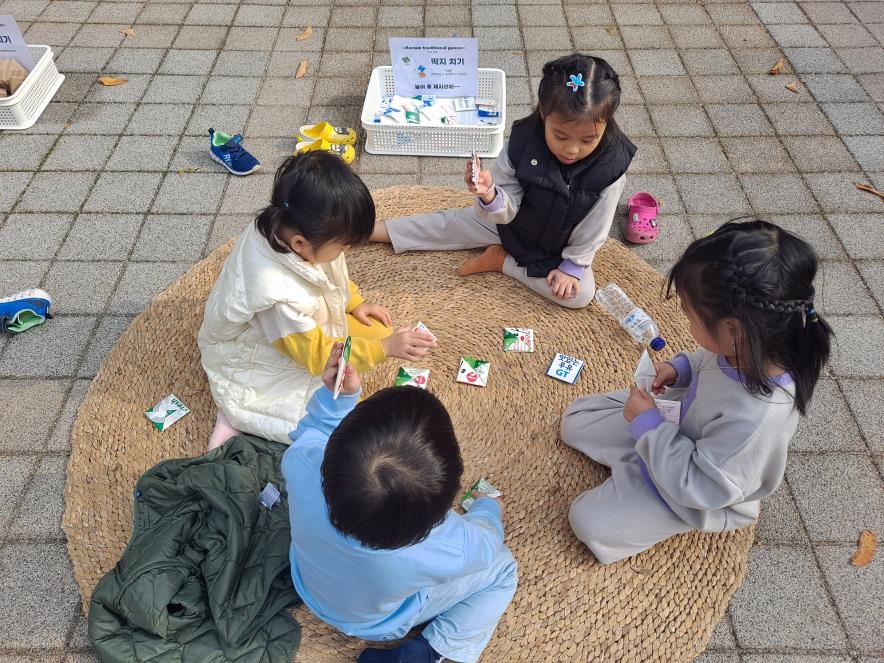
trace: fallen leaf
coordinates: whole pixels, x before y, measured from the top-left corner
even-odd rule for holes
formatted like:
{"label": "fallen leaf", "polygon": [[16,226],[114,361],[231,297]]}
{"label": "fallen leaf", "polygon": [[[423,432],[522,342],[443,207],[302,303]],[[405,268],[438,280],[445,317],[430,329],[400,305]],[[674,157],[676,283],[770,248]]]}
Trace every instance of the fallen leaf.
{"label": "fallen leaf", "polygon": [[63,123],[63,128],[65,129],[69,128],[72,124],[72,122],[68,121],[67,121]]}
{"label": "fallen leaf", "polygon": [[178,169],[178,175],[197,173],[201,170],[201,167],[183,167]]}
{"label": "fallen leaf", "polygon": [[308,66],[308,61],[303,59],[300,63],[295,75],[295,78],[298,79],[302,78],[306,74]]}
{"label": "fallen leaf", "polygon": [[298,41],[302,41],[308,39],[313,33],[313,29],[311,26],[307,26],[300,34],[294,38]]}
{"label": "fallen leaf", "polygon": [[786,63],[785,58],[782,58],[776,62],[769,71],[769,75],[776,75],[780,74],[782,70]]}
{"label": "fallen leaf", "polygon": [[791,92],[795,93],[799,93],[798,84],[799,83],[794,82],[792,82],[785,85],[785,88]]}
{"label": "fallen leaf", "polygon": [[128,27],[122,30],[121,29],[121,33],[127,37],[134,37],[136,36],[136,32],[133,27]]}
{"label": "fallen leaf", "polygon": [[102,85],[107,86],[115,86],[122,85],[128,82],[126,78],[103,75],[98,78],[98,80]]}
{"label": "fallen leaf", "polygon": [[856,188],[860,190],[868,192],[878,196],[884,199],[884,193],[867,184],[863,183],[854,183]]}
{"label": "fallen leaf", "polygon": [[606,25],[604,28],[605,32],[611,36],[615,37],[618,36],[618,30],[616,26],[612,25]]}
{"label": "fallen leaf", "polygon": [[867,566],[872,560],[876,552],[877,545],[875,532],[871,530],[864,530],[860,535],[857,551],[854,554],[850,559],[851,563],[857,567]]}

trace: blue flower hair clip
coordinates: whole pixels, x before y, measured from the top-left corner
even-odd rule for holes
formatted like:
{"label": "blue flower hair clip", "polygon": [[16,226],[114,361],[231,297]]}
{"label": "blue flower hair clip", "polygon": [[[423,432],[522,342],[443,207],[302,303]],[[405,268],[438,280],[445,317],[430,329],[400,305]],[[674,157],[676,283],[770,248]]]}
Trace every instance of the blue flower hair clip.
{"label": "blue flower hair clip", "polygon": [[577,75],[570,75],[570,80],[565,84],[572,89],[570,90],[576,93],[580,87],[586,86],[583,80],[582,73],[578,73]]}

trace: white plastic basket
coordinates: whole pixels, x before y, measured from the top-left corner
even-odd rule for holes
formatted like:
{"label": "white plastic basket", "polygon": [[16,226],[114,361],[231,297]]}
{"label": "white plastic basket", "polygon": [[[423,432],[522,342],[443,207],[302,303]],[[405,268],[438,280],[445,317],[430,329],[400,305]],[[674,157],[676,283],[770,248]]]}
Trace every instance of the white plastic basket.
{"label": "white plastic basket", "polygon": [[505,73],[499,69],[478,69],[477,97],[493,98],[501,110],[500,124],[494,125],[459,125],[437,126],[376,124],[373,119],[383,97],[394,95],[393,67],[389,66],[379,66],[372,71],[361,116],[361,123],[366,136],[365,151],[375,154],[468,157],[473,149],[482,157],[496,157],[503,148],[503,137],[506,120],[506,90]]}
{"label": "white plastic basket", "polygon": [[0,99],[0,130],[21,130],[29,128],[35,123],[51,100],[66,77],[59,73],[54,62],[52,48],[46,45],[29,45],[28,48],[36,63],[34,67],[13,95]]}

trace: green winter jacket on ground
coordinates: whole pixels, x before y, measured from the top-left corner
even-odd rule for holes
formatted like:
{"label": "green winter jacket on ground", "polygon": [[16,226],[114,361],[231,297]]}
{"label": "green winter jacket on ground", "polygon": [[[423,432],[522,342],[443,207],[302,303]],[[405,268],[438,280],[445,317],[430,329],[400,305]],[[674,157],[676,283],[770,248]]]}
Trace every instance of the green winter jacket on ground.
{"label": "green winter jacket on ground", "polygon": [[[98,583],[92,596],[88,620],[89,635],[101,660],[106,663],[154,661],[174,663],[291,663],[300,640],[300,628],[285,609],[300,601],[292,585],[289,563],[290,531],[286,490],[279,468],[285,445],[250,436],[236,436],[218,448],[198,458],[163,461],[144,474],[136,484],[133,535],[118,564]],[[269,482],[279,490],[280,496],[270,510],[260,503],[259,494]]]}

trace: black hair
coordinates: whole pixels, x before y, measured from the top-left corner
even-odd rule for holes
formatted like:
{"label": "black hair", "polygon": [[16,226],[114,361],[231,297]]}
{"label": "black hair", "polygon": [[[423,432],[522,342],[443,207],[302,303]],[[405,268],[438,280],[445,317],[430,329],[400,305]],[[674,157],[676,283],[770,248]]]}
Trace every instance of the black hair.
{"label": "black hair", "polygon": [[[535,112],[544,117],[554,115],[566,121],[579,121],[590,120],[607,123],[606,134],[609,129],[616,133],[619,129],[613,119],[620,102],[621,90],[617,73],[605,59],[578,53],[574,53],[549,62],[544,65],[538,92],[538,103]],[[582,75],[583,86],[578,86],[575,92],[568,85],[572,76]]]}
{"label": "black hair", "polygon": [[[741,325],[741,341],[735,345],[738,367],[743,375],[746,387],[751,394],[771,395],[774,384],[766,373],[766,363],[770,362],[789,371],[795,382],[795,406],[804,415],[820,374],[830,355],[831,328],[815,309],[813,281],[817,272],[817,257],[812,247],[800,238],[769,222],[754,220],[745,222],[730,221],[709,235],[691,243],[668,274],[667,296],[675,286],[677,293],[694,312],[707,330],[712,331],[724,318],[735,318]],[[739,356],[744,350],[749,356]]]}
{"label": "black hair", "polygon": [[442,403],[431,393],[416,387],[390,387],[379,391],[359,404],[342,421],[329,438],[321,469],[323,491],[329,510],[329,518],[336,529],[372,549],[395,549],[414,544],[424,539],[436,525],[444,520],[459,492],[463,466],[459,447],[450,417]]}
{"label": "black hair", "polygon": [[300,234],[316,248],[335,240],[351,246],[366,243],[375,225],[375,205],[366,185],[339,156],[320,150],[315,150],[287,158],[276,172],[270,204],[259,213],[255,222],[258,229],[274,250],[280,253],[290,253],[291,249],[280,233],[285,232]]}

